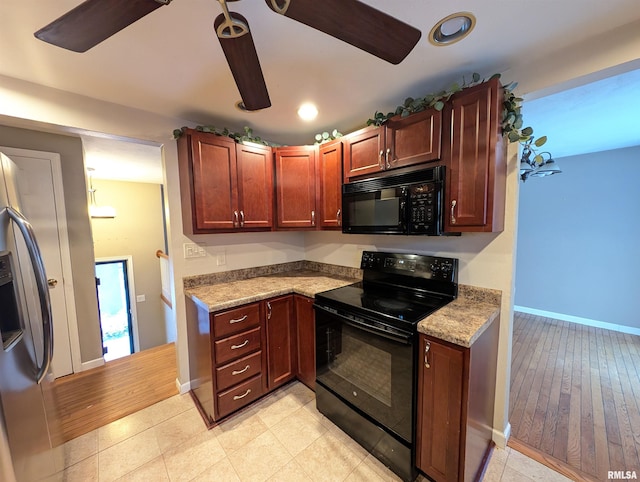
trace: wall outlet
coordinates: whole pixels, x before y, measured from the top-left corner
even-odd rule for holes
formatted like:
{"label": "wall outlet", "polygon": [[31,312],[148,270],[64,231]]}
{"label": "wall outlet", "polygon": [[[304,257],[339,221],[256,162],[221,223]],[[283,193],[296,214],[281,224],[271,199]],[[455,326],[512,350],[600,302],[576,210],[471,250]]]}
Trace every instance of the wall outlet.
{"label": "wall outlet", "polygon": [[184,243],[183,245],[184,257],[185,259],[189,258],[193,258],[206,257],[207,255],[205,248],[195,243]]}
{"label": "wall outlet", "polygon": [[217,266],[222,266],[226,265],[226,253],[225,251],[221,251],[217,253],[216,254],[216,262]]}
{"label": "wall outlet", "polygon": [[142,295],[137,295],[136,297],[136,301],[138,302],[142,302],[146,301],[146,297],[143,293]]}

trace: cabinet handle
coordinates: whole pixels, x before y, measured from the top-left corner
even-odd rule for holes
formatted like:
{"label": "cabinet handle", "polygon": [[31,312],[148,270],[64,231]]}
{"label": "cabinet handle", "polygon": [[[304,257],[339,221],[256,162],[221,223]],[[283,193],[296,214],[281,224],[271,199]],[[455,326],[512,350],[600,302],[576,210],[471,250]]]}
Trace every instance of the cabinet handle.
{"label": "cabinet handle", "polygon": [[244,211],[242,209],[240,212],[240,227],[244,227],[245,219]]}
{"label": "cabinet handle", "polygon": [[428,355],[430,348],[430,342],[428,341],[426,341],[425,345],[424,360],[424,364],[425,368],[429,369],[430,368],[430,364],[428,360]]}
{"label": "cabinet handle", "polygon": [[266,302],[268,311],[267,314],[267,319],[271,319],[272,313],[272,308],[270,302]]}
{"label": "cabinet handle", "polygon": [[238,375],[244,373],[248,370],[249,370],[250,366],[251,365],[246,365],[244,369],[235,371],[237,370],[232,371],[232,374],[233,376]]}
{"label": "cabinet handle", "polygon": [[455,208],[457,204],[457,202],[454,198],[451,203],[451,223],[454,224],[456,223],[456,220],[454,212]]}
{"label": "cabinet handle", "polygon": [[233,214],[233,226],[234,228],[238,227],[238,211],[234,211]]}
{"label": "cabinet handle", "polygon": [[228,322],[231,324],[233,324],[241,322],[247,319],[248,315],[244,315],[243,317],[236,319],[232,319]]}
{"label": "cabinet handle", "polygon": [[384,150],[381,150],[379,153],[379,157],[378,164],[380,168],[384,170],[385,166],[384,165],[383,157],[384,153]]}
{"label": "cabinet handle", "polygon": [[311,213],[311,222],[312,226],[315,226],[315,210],[312,210]]}
{"label": "cabinet handle", "polygon": [[385,158],[386,167],[387,169],[391,168],[391,165],[389,160],[389,156],[391,152],[391,149],[389,148],[386,149]]}
{"label": "cabinet handle", "polygon": [[242,344],[238,345],[232,345],[231,348],[233,350],[239,349],[245,347],[249,342],[249,340],[247,338]]}
{"label": "cabinet handle", "polygon": [[338,226],[341,226],[341,209],[339,209],[337,210],[336,219]]}
{"label": "cabinet handle", "polygon": [[246,397],[247,396],[251,393],[251,389],[247,389],[247,391],[242,395],[237,395],[233,397],[233,400],[239,400]]}

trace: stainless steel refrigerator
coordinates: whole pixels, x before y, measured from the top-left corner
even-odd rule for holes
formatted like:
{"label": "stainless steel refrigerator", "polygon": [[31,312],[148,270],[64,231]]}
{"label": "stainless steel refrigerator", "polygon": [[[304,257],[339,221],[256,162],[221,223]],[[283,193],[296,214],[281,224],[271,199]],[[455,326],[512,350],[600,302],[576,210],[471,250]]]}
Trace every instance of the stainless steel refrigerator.
{"label": "stainless steel refrigerator", "polygon": [[0,440],[0,444],[8,445],[15,478],[18,482],[36,481],[51,475],[60,469],[59,456],[60,451],[53,448],[52,438],[57,422],[55,402],[51,388],[52,379],[50,365],[53,352],[53,332],[47,280],[42,259],[32,226],[20,211],[16,164],[0,152],[0,329],[2,345],[0,349],[0,383],[1,415],[6,441]]}

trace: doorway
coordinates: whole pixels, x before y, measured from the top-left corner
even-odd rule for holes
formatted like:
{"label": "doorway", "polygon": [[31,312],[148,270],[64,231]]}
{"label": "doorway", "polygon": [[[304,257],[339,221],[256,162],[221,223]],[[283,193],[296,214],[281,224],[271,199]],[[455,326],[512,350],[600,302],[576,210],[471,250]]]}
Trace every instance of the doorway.
{"label": "doorway", "polygon": [[135,291],[132,285],[132,270],[130,257],[96,260],[95,268],[101,333],[104,359],[106,362],[132,354],[138,351],[135,309],[131,297]]}

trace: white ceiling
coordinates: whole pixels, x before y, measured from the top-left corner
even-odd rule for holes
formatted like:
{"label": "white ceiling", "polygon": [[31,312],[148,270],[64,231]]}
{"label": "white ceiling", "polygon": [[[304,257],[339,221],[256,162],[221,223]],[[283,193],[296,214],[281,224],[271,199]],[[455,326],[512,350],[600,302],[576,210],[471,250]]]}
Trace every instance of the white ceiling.
{"label": "white ceiling", "polygon": [[[336,128],[345,133],[363,126],[376,110],[390,111],[407,96],[420,96],[443,88],[476,70],[483,75],[507,71],[515,66],[545,60],[545,56],[640,20],[639,0],[485,0],[477,3],[470,0],[435,1],[431,0],[362,0],[422,30],[422,40],[403,62],[397,67],[294,21],[273,13],[262,0],[245,0],[228,4],[231,8],[248,18],[272,102],[272,107],[255,113],[239,112],[234,106],[239,97],[213,29],[213,20],[221,12],[216,0],[176,0],[152,13],[82,55],[40,42],[32,33],[79,4],[81,0],[1,0],[0,5],[0,74],[188,121],[189,125],[208,124],[240,131],[245,126],[253,127],[254,133],[274,142],[289,144],[313,143],[315,133]],[[562,98],[570,103],[562,111],[580,105],[584,107],[553,126],[543,101],[532,101],[525,111],[525,123],[533,125],[536,132],[564,145],[583,133],[585,111],[596,111],[586,107],[583,93],[576,97],[568,94]],[[426,38],[434,22],[456,11],[472,11],[477,18],[477,26],[467,39],[447,47],[433,47]],[[83,139],[88,160],[93,150],[109,151],[133,146],[131,142],[114,148],[117,139]],[[320,113],[315,121],[305,123],[296,118],[297,105],[307,100],[317,103]],[[160,164],[157,148],[144,147],[136,151],[150,154]],[[604,100],[600,87],[595,87],[599,100]],[[618,108],[628,105],[628,93]],[[550,103],[558,110],[558,98]],[[590,135],[589,140],[604,136]],[[574,127],[578,118],[581,128]]]}

